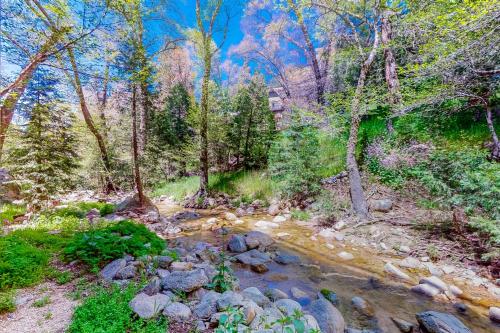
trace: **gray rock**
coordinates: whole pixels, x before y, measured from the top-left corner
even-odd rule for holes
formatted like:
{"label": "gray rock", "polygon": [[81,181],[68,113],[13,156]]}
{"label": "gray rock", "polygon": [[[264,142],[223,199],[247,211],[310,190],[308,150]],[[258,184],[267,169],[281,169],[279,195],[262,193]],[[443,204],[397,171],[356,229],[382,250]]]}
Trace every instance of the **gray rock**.
{"label": "gray rock", "polygon": [[178,290],[186,292],[190,292],[200,288],[207,284],[209,280],[205,273],[203,269],[197,269],[190,271],[177,271],[173,272],[168,276],[162,280],[162,287],[169,290],[176,291]]}
{"label": "gray rock", "polygon": [[248,249],[245,241],[245,237],[241,235],[232,235],[228,243],[228,247],[231,252],[240,253],[246,252]]}
{"label": "gray rock", "polygon": [[500,307],[490,307],[489,310],[489,317],[491,321],[495,322],[500,323]]}
{"label": "gray rock", "polygon": [[161,289],[161,282],[160,278],[156,277],[153,277],[145,287],[144,287],[142,292],[150,296],[152,296],[155,294],[159,293]]}
{"label": "gray rock", "polygon": [[393,322],[398,328],[402,333],[410,333],[413,331],[414,325],[411,323],[401,319],[397,318],[391,317],[391,319]]}
{"label": "gray rock", "polygon": [[427,311],[416,314],[416,318],[421,327],[422,327],[429,333],[472,333],[472,331],[465,326],[461,321],[454,316],[450,314],[433,311]]}
{"label": "gray rock", "polygon": [[310,306],[310,312],[317,321],[322,333],[343,333],[345,330],[345,323],[344,319],[339,311],[328,301],[324,299],[319,299],[312,302]]}
{"label": "gray rock", "polygon": [[241,304],[242,307],[246,325],[249,325],[254,319],[257,314],[258,313],[262,313],[263,309],[257,305],[254,301],[250,300],[244,300]]}
{"label": "gray rock", "polygon": [[160,279],[162,280],[171,274],[170,271],[169,271],[165,269],[157,269],[157,272],[156,272]]}
{"label": "gray rock", "polygon": [[292,287],[291,289],[291,293],[293,297],[293,298],[297,299],[308,298],[308,294],[302,290],[296,287]]}
{"label": "gray rock", "polygon": [[134,312],[140,317],[144,319],[148,319],[155,316],[163,310],[167,305],[171,303],[170,299],[167,295],[161,294],[157,294],[150,296],[144,293],[139,293],[130,301],[129,305]]}
{"label": "gray rock", "polygon": [[400,279],[405,280],[411,280],[411,279],[408,275],[397,268],[397,267],[390,263],[386,263],[385,267],[384,265],[384,270],[391,275]]}
{"label": "gray rock", "polygon": [[271,204],[268,209],[268,214],[275,216],[279,214],[280,213],[280,209],[278,204]]}
{"label": "gray rock", "polygon": [[420,284],[411,288],[411,291],[424,295],[431,297],[433,297],[440,293],[439,289],[427,284]]}
{"label": "gray rock", "polygon": [[154,212],[158,213],[158,209],[154,204],[149,198],[145,197],[143,202],[141,202],[137,193],[128,197],[118,204],[116,208],[116,212],[132,211],[133,210],[139,208],[146,212],[154,211]]}
{"label": "gray rock", "polygon": [[247,245],[248,248],[251,249],[259,248],[260,250],[264,250],[268,247],[274,243],[274,241],[271,237],[264,233],[259,231],[251,231],[245,235],[245,241]]}
{"label": "gray rock", "polygon": [[116,259],[110,263],[105,266],[101,271],[99,275],[100,275],[100,277],[107,281],[111,281],[120,270],[126,267],[127,263],[128,262],[124,259]]}
{"label": "gray rock", "polygon": [[276,256],[274,260],[278,263],[283,265],[292,264],[296,264],[300,263],[300,259],[298,256],[289,254],[285,252],[279,252],[277,256]]}
{"label": "gray rock", "polygon": [[426,284],[430,285],[435,288],[443,292],[448,290],[447,284],[442,281],[441,279],[436,276],[431,276],[429,277],[423,278],[418,282],[421,284]]}
{"label": "gray rock", "polygon": [[163,269],[167,269],[171,266],[170,265],[174,260],[172,257],[168,256],[158,256],[154,258],[156,259],[158,263],[158,267]]}
{"label": "gray rock", "polygon": [[177,271],[188,271],[192,270],[194,266],[193,263],[189,262],[179,262],[177,261],[172,263],[170,269],[172,272]]}
{"label": "gray rock", "polygon": [[297,302],[293,300],[289,299],[280,299],[274,303],[277,308],[284,314],[289,316],[293,315],[296,310],[301,311],[302,309],[301,305]]}
{"label": "gray rock", "polygon": [[235,256],[234,258],[239,262],[250,266],[252,270],[257,271],[255,272],[261,273],[265,272],[269,270],[266,264],[271,261],[270,256],[266,253],[261,252],[255,249],[248,251]]}
{"label": "gray rock", "polygon": [[197,219],[201,217],[201,215],[196,212],[192,211],[182,211],[175,214],[171,217],[170,216],[169,220],[179,223],[178,222],[184,221]]}
{"label": "gray rock", "polygon": [[203,296],[200,302],[194,307],[193,312],[198,318],[202,319],[206,319],[210,318],[213,314],[217,312],[217,301],[221,296],[221,294],[214,291],[209,291]]}
{"label": "gray rock", "polygon": [[459,313],[466,313],[468,309],[468,306],[466,304],[462,303],[454,303],[453,306]]}
{"label": "gray rock", "polygon": [[382,199],[380,200],[372,200],[370,205],[370,209],[373,211],[385,212],[389,212],[392,208],[393,204],[392,200],[388,199]]}
{"label": "gray rock", "polygon": [[273,301],[278,301],[276,300],[284,299],[288,298],[288,295],[286,293],[279,289],[275,288],[270,288],[266,290],[265,294],[269,296],[269,298]]}
{"label": "gray rock", "polygon": [[243,296],[241,294],[228,290],[230,291],[226,291],[218,298],[217,303],[217,308],[219,311],[223,311],[230,307],[237,307],[241,305],[242,305],[243,300]]}
{"label": "gray rock", "polygon": [[[274,326],[275,329],[279,325],[273,324],[284,316],[276,307],[267,307],[262,313],[258,313],[250,325],[252,332],[267,332],[263,330],[268,327]],[[269,332],[273,332],[272,328]]]}
{"label": "gray rock", "polygon": [[175,302],[165,307],[163,314],[169,318],[173,321],[178,322],[186,321],[190,319],[192,313],[189,307],[181,303],[177,302]]}
{"label": "gray rock", "polygon": [[351,301],[354,308],[360,313],[365,316],[370,318],[374,316],[374,310],[373,308],[367,301],[360,297],[356,296],[357,297],[353,297]]}
{"label": "gray rock", "polygon": [[309,314],[305,314],[303,317],[303,320],[305,324],[305,328],[306,328],[305,332],[310,332],[311,330],[315,330],[319,331],[320,329],[319,325],[317,321],[313,316]]}
{"label": "gray rock", "polygon": [[116,279],[133,279],[136,275],[137,274],[137,270],[136,266],[130,265],[121,269],[116,273],[115,278]]}
{"label": "gray rock", "polygon": [[336,306],[339,304],[339,300],[337,294],[334,292],[330,290],[326,289],[322,289],[318,294],[318,298],[323,298],[327,300]]}
{"label": "gray rock", "polygon": [[[246,299],[251,300],[257,304],[257,305],[262,307],[268,305],[270,302],[269,298],[264,295],[258,288],[254,287],[250,287],[245,289],[241,292],[242,296]],[[286,295],[285,293],[285,297],[286,299]]]}

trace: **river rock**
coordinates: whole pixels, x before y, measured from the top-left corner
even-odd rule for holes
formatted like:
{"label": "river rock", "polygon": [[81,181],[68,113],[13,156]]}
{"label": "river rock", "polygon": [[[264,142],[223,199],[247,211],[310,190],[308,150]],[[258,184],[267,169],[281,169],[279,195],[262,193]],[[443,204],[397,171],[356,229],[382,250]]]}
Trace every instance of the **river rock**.
{"label": "river rock", "polygon": [[264,250],[275,242],[274,241],[269,235],[259,231],[251,231],[245,235],[245,241],[247,245],[248,248],[251,249],[259,248],[260,250]]}
{"label": "river rock", "polygon": [[161,282],[160,278],[156,277],[153,277],[149,282],[143,289],[142,292],[148,295],[148,296],[152,296],[160,292],[161,288]]}
{"label": "river rock", "polygon": [[139,293],[130,301],[129,306],[140,318],[147,319],[151,318],[162,311],[167,305],[171,303],[170,299],[167,295],[161,294],[157,294],[150,296],[144,293]]}
{"label": "river rock", "polygon": [[231,252],[240,253],[246,252],[248,249],[245,241],[245,237],[241,235],[232,235],[228,243],[228,247]]}
{"label": "river rock", "polygon": [[312,315],[308,314],[304,314],[303,319],[303,321],[305,325],[305,332],[309,332],[313,330],[319,331],[320,329],[319,325],[317,321]]}
{"label": "river rock", "polygon": [[414,325],[411,323],[401,319],[397,318],[391,317],[391,319],[398,328],[402,333],[410,333],[413,331]]}
{"label": "river rock", "polygon": [[156,274],[159,276],[160,280],[164,280],[163,279],[171,274],[167,269],[164,269],[158,268]]}
{"label": "river rock", "polygon": [[263,312],[262,308],[257,305],[254,301],[250,300],[243,300],[241,304],[242,305],[243,313],[245,319],[245,323],[248,325],[252,322],[257,314]]}
{"label": "river rock", "polygon": [[280,299],[284,299],[288,298],[288,295],[286,293],[279,289],[275,288],[270,288],[266,290],[266,293],[272,301],[276,301]]}
{"label": "river rock", "polygon": [[246,211],[242,208],[237,208],[235,212],[235,213],[237,217],[241,217],[245,215],[246,215]]}
{"label": "river rock", "polygon": [[489,310],[489,317],[491,321],[498,323],[500,323],[500,307],[490,307]]}
{"label": "river rock", "polygon": [[318,324],[320,328],[322,333],[344,333],[345,329],[345,323],[344,319],[339,311],[328,301],[324,299],[319,299],[312,302],[310,306],[309,310],[312,316],[316,319]]}
{"label": "river rock", "polygon": [[[270,302],[269,298],[264,295],[258,288],[254,287],[250,287],[245,289],[241,292],[242,296],[246,299],[251,300],[257,304],[259,306],[263,307],[269,304]],[[285,299],[287,295],[285,293]]]}
{"label": "river rock", "polygon": [[472,333],[472,331],[465,326],[461,321],[454,316],[450,314],[433,311],[428,311],[422,312],[416,315],[417,320],[421,327],[425,329],[427,333]]}
{"label": "river rock", "polygon": [[197,269],[190,271],[176,271],[172,272],[169,276],[162,280],[162,287],[165,289],[175,291],[179,290],[186,292],[190,292],[200,288],[209,282],[209,280],[205,273],[203,269]]}
{"label": "river rock", "polygon": [[332,229],[322,229],[318,234],[318,236],[329,239],[333,239],[335,235],[335,231]]}
{"label": "river rock", "polygon": [[278,215],[280,213],[280,209],[278,204],[274,203],[276,204],[271,204],[268,209],[268,214],[274,216]]}
{"label": "river rock", "polygon": [[178,222],[183,221],[192,220],[200,218],[201,216],[200,214],[194,211],[183,211],[176,213],[171,217],[169,219],[178,223]]}
{"label": "river rock", "polygon": [[252,332],[273,332],[273,330],[266,331],[265,328],[273,326],[275,327],[279,326],[275,324],[277,320],[282,319],[283,315],[276,307],[268,307],[261,312],[256,315],[254,319],[250,325]]}
{"label": "river rock", "polygon": [[392,200],[388,199],[382,199],[378,200],[372,200],[370,204],[370,209],[373,211],[385,212],[385,213],[389,212],[392,208],[393,204]]}
{"label": "river rock", "polygon": [[442,292],[444,292],[448,290],[447,284],[441,280],[441,279],[436,276],[431,276],[429,277],[423,278],[418,282],[421,284],[427,284],[432,286],[437,289],[438,289]]}
{"label": "river rock", "polygon": [[342,259],[347,261],[350,260],[354,259],[354,257],[351,253],[343,251],[337,254],[337,256],[338,256]]}
{"label": "river rock", "polygon": [[385,267],[384,265],[384,270],[391,275],[403,280],[411,280],[409,276],[405,273],[400,270],[391,263],[386,263]]}
{"label": "river rock", "polygon": [[192,314],[190,308],[184,304],[177,302],[175,302],[165,307],[163,314],[175,322],[180,322],[189,320]]}
{"label": "river rock", "polygon": [[427,284],[418,284],[420,285],[413,286],[411,289],[411,291],[424,295],[431,297],[433,297],[439,294],[440,292],[440,290],[431,285]]}
{"label": "river rock", "polygon": [[237,216],[234,214],[230,212],[226,212],[224,215],[224,218],[229,221],[233,221],[237,220]]}
{"label": "river rock", "polygon": [[263,220],[260,220],[255,223],[255,227],[264,229],[271,228],[278,228],[279,226],[280,225],[276,223]]}
{"label": "river rock", "polygon": [[354,308],[360,313],[365,316],[370,318],[374,316],[374,310],[372,306],[364,299],[360,297],[357,296],[352,298],[351,302]]}
{"label": "river rock", "polygon": [[157,256],[155,258],[158,263],[158,267],[163,269],[167,269],[171,266],[169,265],[175,260],[170,256]]}
{"label": "river rock", "polygon": [[116,212],[132,211],[139,208],[146,213],[148,213],[151,211],[158,213],[158,208],[154,204],[148,197],[144,197],[142,203],[139,197],[140,196],[136,193],[126,198],[116,206]]}
{"label": "river rock", "polygon": [[192,270],[193,266],[193,263],[191,262],[178,262],[176,261],[171,264],[170,268],[172,272],[177,271],[188,271]]}
{"label": "river rock", "polygon": [[289,299],[281,299],[277,301],[274,304],[283,314],[288,316],[292,316],[296,310],[301,311],[302,311],[302,309],[301,305],[297,302],[293,300]]}
{"label": "river rock", "polygon": [[278,255],[273,259],[278,263],[284,265],[292,264],[296,264],[300,263],[300,259],[298,256],[289,254],[285,252],[282,251],[278,253]]}
{"label": "river rock", "polygon": [[412,257],[407,257],[401,261],[399,265],[402,267],[407,268],[417,269],[418,268],[423,268],[423,265],[418,258]]}
{"label": "river rock", "polygon": [[132,265],[129,265],[119,270],[116,274],[114,278],[122,280],[131,279],[135,277],[137,273],[137,269],[136,266]]}
{"label": "river rock", "polygon": [[128,262],[124,259],[116,259],[108,264],[102,269],[100,273],[100,277],[107,281],[111,281],[121,269],[125,268]]}
{"label": "river rock", "polygon": [[337,294],[334,292],[330,290],[326,289],[322,289],[318,294],[318,298],[323,298],[327,300],[336,306],[339,304],[339,300]]}
{"label": "river rock", "polygon": [[302,290],[296,287],[292,287],[291,290],[290,290],[293,297],[293,298],[298,299],[308,298],[308,294]]}
{"label": "river rock", "polygon": [[235,259],[239,262],[250,266],[252,270],[259,273],[263,273],[269,270],[266,264],[271,261],[270,256],[266,253],[261,252],[255,249],[248,251],[235,256]]}
{"label": "river rock", "polygon": [[287,219],[287,218],[281,215],[277,215],[279,216],[275,216],[272,221],[274,223],[279,223],[277,224],[285,222]]}
{"label": "river rock", "polygon": [[242,305],[243,297],[242,295],[233,291],[229,290],[227,291],[226,291],[218,298],[217,303],[217,308],[219,311],[223,311],[230,307],[237,307],[241,305]]}
{"label": "river rock", "polygon": [[214,291],[208,291],[202,298],[200,302],[193,308],[193,312],[198,318],[202,319],[206,319],[210,318],[213,314],[217,312],[217,301],[221,296],[221,294]]}

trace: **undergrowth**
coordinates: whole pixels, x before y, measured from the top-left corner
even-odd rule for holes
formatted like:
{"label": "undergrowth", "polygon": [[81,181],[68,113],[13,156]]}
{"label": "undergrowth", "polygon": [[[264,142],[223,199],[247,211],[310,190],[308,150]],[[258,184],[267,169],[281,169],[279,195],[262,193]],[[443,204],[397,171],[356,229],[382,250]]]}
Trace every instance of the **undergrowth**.
{"label": "undergrowth", "polygon": [[1,205],[0,210],[0,225],[7,223],[12,223],[15,217],[26,213],[26,207],[25,205],[21,205],[6,203]]}

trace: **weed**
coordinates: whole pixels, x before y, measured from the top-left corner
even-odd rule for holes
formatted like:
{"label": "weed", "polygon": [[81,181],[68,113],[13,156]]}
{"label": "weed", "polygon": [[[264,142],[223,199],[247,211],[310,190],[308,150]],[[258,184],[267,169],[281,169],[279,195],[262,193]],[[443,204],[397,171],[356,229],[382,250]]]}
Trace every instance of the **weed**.
{"label": "weed", "polygon": [[16,307],[15,300],[15,295],[14,291],[10,290],[8,291],[0,292],[0,314],[6,313],[7,312],[11,312],[15,311]]}
{"label": "weed", "polygon": [[292,218],[296,219],[297,220],[306,221],[310,219],[311,218],[310,214],[306,211],[295,209],[296,210],[292,210],[291,214]]}
{"label": "weed", "polygon": [[33,302],[33,307],[37,307],[40,308],[45,306],[51,303],[50,297],[46,295],[39,299]]}
{"label": "weed", "polygon": [[440,258],[439,253],[439,251],[436,246],[431,244],[432,245],[428,245],[426,251],[427,254],[432,261],[436,261]]}
{"label": "weed", "polygon": [[223,250],[220,254],[219,263],[217,267],[217,274],[213,278],[211,282],[207,287],[221,293],[233,289],[235,279],[231,268],[226,265],[226,260],[227,258]]}
{"label": "weed", "polygon": [[52,319],[53,315],[52,312],[47,312],[46,314],[45,312],[44,318],[45,320],[49,320]]}

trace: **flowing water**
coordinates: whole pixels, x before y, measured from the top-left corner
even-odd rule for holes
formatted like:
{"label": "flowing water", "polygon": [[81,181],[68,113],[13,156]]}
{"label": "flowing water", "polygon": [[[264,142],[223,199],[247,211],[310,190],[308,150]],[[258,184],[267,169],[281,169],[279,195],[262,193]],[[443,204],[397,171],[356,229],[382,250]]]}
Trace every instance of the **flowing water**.
{"label": "flowing water", "polygon": [[[237,264],[233,264],[233,269],[240,282],[241,289],[254,286],[262,290],[269,288],[277,288],[289,294],[292,287],[297,287],[314,297],[317,292],[324,288],[334,291],[340,300],[338,307],[350,327],[361,328],[378,328],[385,332],[400,332],[389,318],[393,317],[416,323],[415,314],[422,311],[431,310],[450,313],[456,316],[474,332],[480,333],[493,332],[500,332],[500,326],[494,324],[487,318],[487,306],[495,305],[495,301],[490,299],[469,299],[473,302],[459,300],[470,306],[466,314],[459,314],[450,303],[438,302],[411,292],[408,285],[403,284],[388,277],[383,273],[384,260],[372,249],[352,247],[338,242],[331,242],[330,249],[323,240],[311,240],[314,230],[305,225],[301,225],[293,221],[287,221],[280,224],[278,228],[255,229],[255,223],[260,220],[270,221],[270,217],[264,213],[241,218],[246,222],[237,226],[228,226],[230,233],[241,233],[251,230],[259,230],[267,233],[276,240],[278,249],[300,256],[301,265],[281,265],[273,262],[268,265],[269,271],[263,274],[258,274]],[[199,219],[181,222],[183,229],[192,231],[185,231],[177,238],[186,244],[201,241],[223,246],[229,236],[222,236],[215,232],[201,230],[199,226],[209,218],[220,216],[224,211],[211,210],[213,211],[197,211],[202,215]],[[358,314],[351,304],[351,298],[358,295],[372,304],[376,319],[370,320]],[[168,216],[182,209],[172,205],[158,204],[161,214]],[[354,254],[354,259],[347,262],[340,259],[336,254],[342,250]],[[305,298],[299,301],[307,311],[309,299]],[[287,232],[287,237],[277,237],[278,233]],[[415,278],[415,284],[419,281]]]}

